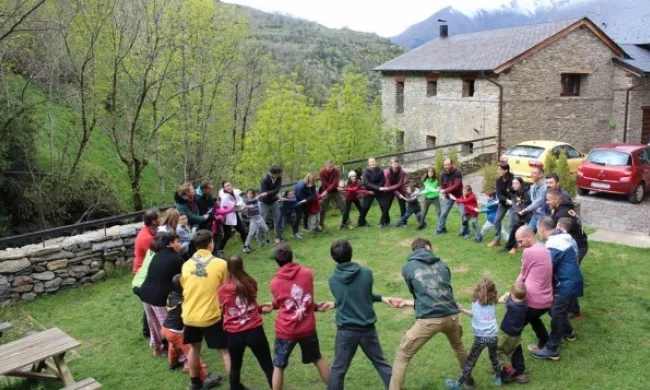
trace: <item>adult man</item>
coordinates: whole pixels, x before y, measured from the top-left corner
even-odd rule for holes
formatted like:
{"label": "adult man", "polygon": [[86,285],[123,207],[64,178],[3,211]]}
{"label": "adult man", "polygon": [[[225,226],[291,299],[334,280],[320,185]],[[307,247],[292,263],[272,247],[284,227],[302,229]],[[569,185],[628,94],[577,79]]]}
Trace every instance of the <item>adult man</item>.
{"label": "adult man", "polygon": [[279,202],[279,195],[282,184],[282,177],[283,169],[277,165],[273,165],[270,169],[268,174],[262,179],[260,187],[262,192],[258,196],[260,200],[260,212],[265,222],[270,212],[272,216],[275,233],[275,244],[280,243],[282,236],[281,225],[280,221],[281,217],[281,205]]}
{"label": "adult man", "polygon": [[529,189],[529,193],[531,201],[531,204],[520,212],[521,217],[527,214],[532,214],[529,225],[535,233],[536,231],[537,221],[541,219],[544,215],[544,207],[546,203],[546,190],[547,192],[546,182],[544,178],[544,169],[538,166],[536,166],[531,169],[531,178],[533,182]]}
{"label": "adult man", "polygon": [[201,229],[211,230],[214,213],[215,200],[213,196],[213,186],[208,182],[202,184],[196,192],[196,204],[200,215],[204,215],[208,214],[209,218],[205,222],[201,222],[198,226],[199,231]]}
{"label": "adult man", "polygon": [[[547,192],[554,190],[558,190],[562,194],[562,198],[565,203],[573,205],[573,203],[570,194],[565,190],[561,188],[559,176],[553,172],[547,175],[545,179],[546,183],[546,188]],[[551,216],[551,211],[547,204],[543,207],[542,212],[544,216]]]}
{"label": "adult man", "polygon": [[[571,341],[575,341],[575,335],[568,318],[568,313],[573,299],[583,295],[583,277],[578,264],[575,251],[572,247],[572,237],[568,234],[556,229],[556,225],[551,217],[543,217],[538,223],[538,232],[541,237],[546,240],[546,247],[550,250],[553,267],[553,285],[554,293],[551,311],[551,332],[548,340],[541,349],[534,348],[531,352],[534,357],[542,359],[559,360],[559,343],[564,339]],[[547,194],[547,199],[552,195]]]}
{"label": "adult man", "polygon": [[[548,206],[551,211],[551,216],[556,226],[561,218],[569,218],[571,222],[570,226],[566,231],[575,241],[577,245],[577,259],[579,266],[588,251],[588,236],[583,230],[579,216],[575,211],[574,205],[571,201],[567,201],[559,190],[552,190],[547,193],[547,202]],[[583,319],[577,297],[572,303],[569,309],[569,318],[579,320]]]}
{"label": "adult man", "polygon": [[[440,179],[440,196],[443,197],[442,211],[439,219],[439,223],[435,235],[447,234],[446,223],[448,215],[456,202],[448,196],[451,194],[458,198],[462,198],[462,190],[463,186],[462,177],[462,173],[458,169],[454,167],[451,159],[445,159],[443,165],[443,172]],[[464,204],[458,204],[459,213],[462,221],[464,211]]]}
{"label": "adult man", "polygon": [[[521,226],[516,233],[516,241],[523,250],[521,270],[516,282],[525,284],[527,292],[526,297],[527,308],[526,313],[526,324],[530,324],[538,339],[538,343],[528,348],[542,348],[548,339],[548,333],[541,318],[551,308],[553,300],[553,290],[552,286],[553,268],[550,251],[542,244],[537,241],[533,229],[528,226]],[[520,346],[513,355],[514,380],[520,382],[526,381],[523,354]]]}
{"label": "adult man", "polygon": [[[461,368],[467,359],[468,353],[462,341],[463,332],[457,304],[454,298],[451,283],[451,274],[447,265],[433,253],[430,241],[424,238],[416,238],[411,245],[413,251],[402,269],[402,276],[415,300],[395,302],[399,307],[408,306],[414,306],[416,319],[413,325],[404,336],[396,353],[390,385],[390,390],[401,390],[403,385],[408,365],[413,356],[432,338],[438,333],[443,333],[447,338]],[[467,382],[468,386],[473,386],[474,380],[470,377]]]}
{"label": "adult man", "polygon": [[324,168],[321,169],[319,175],[322,189],[321,196],[321,211],[320,220],[321,227],[324,226],[324,222],[327,208],[329,208],[332,201],[333,201],[342,214],[345,209],[345,196],[338,189],[340,182],[340,173],[339,169],[335,167],[332,160],[327,160]]}
{"label": "adult man", "polygon": [[364,196],[363,206],[358,219],[358,227],[363,227],[368,226],[366,219],[366,217],[374,200],[379,194],[380,188],[384,186],[385,178],[383,170],[378,166],[374,157],[368,158],[368,166],[364,169],[362,177],[362,184],[366,190],[373,191],[375,195],[368,195]]}
{"label": "adult man", "polygon": [[384,187],[380,188],[380,196],[379,200],[382,207],[382,213],[380,221],[380,227],[386,227],[391,225],[390,218],[390,209],[393,203],[394,197],[398,197],[398,201],[400,209],[400,218],[406,213],[405,188],[405,184],[406,174],[400,166],[398,158],[392,158],[390,167],[384,170]]}
{"label": "adult man", "polygon": [[[499,202],[497,212],[494,223],[494,229],[495,233],[494,238],[488,245],[489,248],[499,246],[500,242],[503,220],[511,205],[510,194],[512,191],[512,181],[514,177],[511,173],[509,164],[504,163],[497,166],[497,172],[498,176],[496,180],[496,196]],[[513,223],[513,219],[511,215],[508,232],[511,230]]]}
{"label": "adult man", "polygon": [[[143,216],[144,225],[137,235],[134,244],[134,259],[132,269],[132,271],[135,275],[142,266],[145,256],[151,245],[160,222],[159,213],[157,209],[150,209],[145,212]],[[146,315],[143,311],[143,337],[147,340],[150,336]]]}
{"label": "adult man", "polygon": [[333,242],[330,250],[331,256],[337,265],[329,280],[330,289],[335,299],[335,303],[328,306],[336,308],[336,321],[337,329],[334,358],[332,365],[328,390],[343,390],[346,373],[359,346],[360,346],[377,371],[385,387],[388,388],[391,379],[391,368],[384,356],[383,352],[375,326],[377,319],[373,306],[375,302],[384,302],[391,305],[394,299],[375,294],[373,290],[373,275],[371,270],[352,261],[353,249],[347,240],[338,240]]}
{"label": "adult man", "polygon": [[205,340],[208,348],[218,350],[224,360],[226,373],[230,373],[230,358],[227,348],[227,336],[222,326],[223,322],[220,303],[217,294],[217,290],[225,281],[227,270],[227,265],[225,261],[212,255],[213,247],[212,233],[207,230],[198,230],[194,236],[193,241],[197,250],[192,258],[184,263],[181,272],[181,283],[183,290],[182,318],[185,326],[183,340],[184,344],[191,344],[188,360],[190,379],[190,390],[204,389],[204,384],[199,376],[200,368],[200,353],[203,340]]}

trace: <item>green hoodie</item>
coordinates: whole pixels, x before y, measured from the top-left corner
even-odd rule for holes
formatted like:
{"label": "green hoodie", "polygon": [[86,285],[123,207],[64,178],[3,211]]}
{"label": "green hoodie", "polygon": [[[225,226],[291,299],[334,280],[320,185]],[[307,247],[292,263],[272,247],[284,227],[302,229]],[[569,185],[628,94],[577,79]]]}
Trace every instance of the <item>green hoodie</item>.
{"label": "green hoodie", "polygon": [[373,280],[373,275],[371,270],[356,263],[350,262],[348,263],[338,264],[336,268],[329,279],[329,283],[331,291],[335,299],[336,311],[336,325],[340,328],[368,328],[373,327],[377,319],[373,306],[373,302],[380,302],[383,298],[379,295],[373,294],[372,290]]}
{"label": "green hoodie", "polygon": [[436,179],[432,179],[428,177],[423,181],[424,189],[420,192],[424,194],[427,199],[435,199],[439,197],[439,183],[437,177]]}
{"label": "green hoodie", "polygon": [[442,318],[451,315],[458,314],[457,304],[453,296],[453,290],[451,284],[451,274],[449,268],[442,260],[427,249],[418,249],[411,254],[407,259],[407,263],[403,266],[402,273],[407,285],[415,300],[415,310],[416,318],[420,319],[429,318]]}

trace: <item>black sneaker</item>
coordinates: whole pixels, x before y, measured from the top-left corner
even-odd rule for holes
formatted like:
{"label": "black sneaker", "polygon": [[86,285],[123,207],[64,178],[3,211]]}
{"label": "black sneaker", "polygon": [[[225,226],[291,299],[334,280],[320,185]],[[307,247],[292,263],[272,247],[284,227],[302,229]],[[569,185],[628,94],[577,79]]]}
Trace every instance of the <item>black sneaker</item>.
{"label": "black sneaker", "polygon": [[169,370],[173,371],[183,366],[183,363],[182,363],[178,361],[169,365]]}
{"label": "black sneaker", "polygon": [[203,389],[211,389],[216,387],[220,385],[223,379],[221,376],[216,375],[210,375],[203,381],[202,388]]}
{"label": "black sneaker", "polygon": [[511,251],[505,247],[503,248],[502,248],[497,252],[501,253],[505,253]]}
{"label": "black sneaker", "polygon": [[348,226],[345,224],[341,224],[339,228],[339,230],[344,230],[348,229]]}

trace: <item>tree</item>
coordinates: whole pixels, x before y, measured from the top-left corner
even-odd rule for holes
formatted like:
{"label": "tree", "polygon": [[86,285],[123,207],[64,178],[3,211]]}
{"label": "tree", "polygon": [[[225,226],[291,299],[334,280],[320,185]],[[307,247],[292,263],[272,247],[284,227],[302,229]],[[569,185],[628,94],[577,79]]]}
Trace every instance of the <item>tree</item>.
{"label": "tree", "polygon": [[13,34],[19,31],[29,31],[29,28],[25,29],[20,28],[30,16],[34,13],[44,4],[46,0],[6,0],[0,2],[0,8],[3,12],[0,12],[0,42],[1,42],[8,38]]}
{"label": "tree", "polygon": [[440,175],[443,169],[444,163],[444,150],[441,148],[435,150],[435,161],[434,165],[436,172],[437,175]]}
{"label": "tree", "polygon": [[557,168],[557,173],[560,179],[560,183],[561,187],[567,191],[574,198],[576,194],[576,186],[575,179],[574,175],[570,171],[567,155],[564,149],[559,156]]}
{"label": "tree", "polygon": [[487,164],[481,168],[481,172],[483,179],[483,192],[495,191],[496,189],[497,171],[497,167],[491,164]]}
{"label": "tree", "polygon": [[454,146],[449,149],[448,156],[448,157],[457,168],[460,169],[461,167],[461,163],[459,159],[458,153]]}
{"label": "tree", "polygon": [[555,172],[555,171],[557,167],[558,161],[555,157],[552,151],[547,151],[547,152],[544,163],[544,169],[546,173],[550,173]]}

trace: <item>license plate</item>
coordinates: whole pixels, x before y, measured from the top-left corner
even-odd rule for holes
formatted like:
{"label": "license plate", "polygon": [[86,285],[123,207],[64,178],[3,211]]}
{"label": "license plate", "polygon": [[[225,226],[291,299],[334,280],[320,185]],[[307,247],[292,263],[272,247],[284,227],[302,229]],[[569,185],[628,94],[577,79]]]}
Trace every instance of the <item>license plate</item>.
{"label": "license plate", "polygon": [[592,189],[593,188],[606,189],[610,189],[610,184],[607,183],[593,182],[591,184]]}

